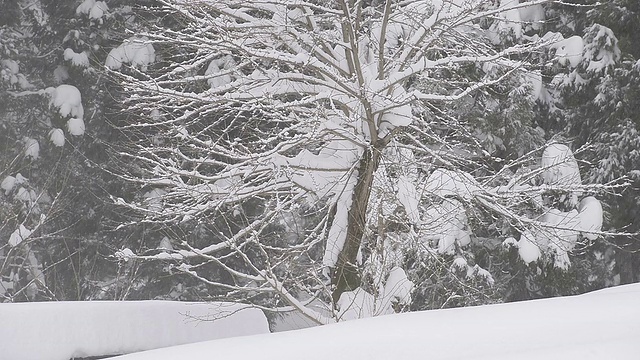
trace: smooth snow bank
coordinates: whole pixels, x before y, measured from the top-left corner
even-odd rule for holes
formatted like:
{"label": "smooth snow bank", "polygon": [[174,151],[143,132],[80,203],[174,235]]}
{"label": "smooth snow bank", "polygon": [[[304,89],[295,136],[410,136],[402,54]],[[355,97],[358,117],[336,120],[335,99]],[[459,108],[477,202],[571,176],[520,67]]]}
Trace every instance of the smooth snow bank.
{"label": "smooth snow bank", "polygon": [[[269,332],[268,323],[262,311],[228,303],[192,303],[161,301],[91,301],[79,302],[0,303],[0,359],[41,360],[66,360],[76,357],[122,354],[176,345],[236,336],[251,335]],[[200,321],[196,319],[207,319],[213,321]]]}
{"label": "smooth snow bank", "polygon": [[174,347],[118,357],[113,360],[137,360],[212,359],[233,359],[237,360],[272,359],[284,360],[291,359],[365,359],[369,360],[408,359],[522,360],[613,359],[637,359],[640,352],[638,337],[640,326],[640,283],[578,296],[505,304],[382,316],[301,330],[239,338],[233,338]]}

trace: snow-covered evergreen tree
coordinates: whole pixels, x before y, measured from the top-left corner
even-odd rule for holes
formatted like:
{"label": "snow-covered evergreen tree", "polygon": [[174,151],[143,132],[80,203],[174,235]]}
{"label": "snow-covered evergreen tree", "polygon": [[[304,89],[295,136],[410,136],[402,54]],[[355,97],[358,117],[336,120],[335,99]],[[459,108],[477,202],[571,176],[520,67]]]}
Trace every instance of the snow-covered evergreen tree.
{"label": "snow-covered evergreen tree", "polygon": [[[606,200],[611,227],[636,233],[640,229],[637,218],[639,208],[637,191],[638,177],[637,170],[640,164],[637,148],[640,137],[638,131],[640,124],[636,114],[640,69],[638,63],[640,54],[635,44],[638,40],[638,18],[640,10],[636,1],[617,0],[603,3],[586,1],[590,6],[574,14],[573,25],[584,34],[576,45],[575,64],[564,69],[554,79],[557,91],[555,109],[551,116],[559,126],[554,131],[566,126],[565,135],[572,137],[575,146],[589,145],[584,159],[590,162],[584,174],[589,180],[598,182],[627,181],[631,184],[620,193],[611,194]],[[637,255],[638,241],[636,237],[611,237],[607,253],[616,253],[610,259],[611,264],[617,263],[615,267],[611,267],[607,278],[597,281],[607,284],[625,283],[639,281],[640,261]]]}
{"label": "snow-covered evergreen tree", "polygon": [[100,169],[110,161],[105,150],[114,133],[105,116],[115,110],[108,92],[108,82],[101,69],[110,47],[117,47],[124,30],[122,26],[133,18],[131,7],[117,5],[111,10],[104,1],[10,1],[2,3],[2,20],[0,25],[0,141],[2,152],[0,159],[0,179],[2,190],[0,197],[0,301],[84,299],[96,296],[117,274],[117,261],[105,261],[121,244],[117,235],[105,236],[103,220],[111,217],[107,189],[123,187],[113,185],[114,178]]}

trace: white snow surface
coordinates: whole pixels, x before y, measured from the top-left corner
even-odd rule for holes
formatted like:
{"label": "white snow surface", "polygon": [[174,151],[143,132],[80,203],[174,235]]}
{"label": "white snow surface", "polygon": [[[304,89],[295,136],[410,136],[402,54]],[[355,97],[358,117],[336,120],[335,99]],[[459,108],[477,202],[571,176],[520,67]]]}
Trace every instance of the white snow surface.
{"label": "white snow surface", "polygon": [[399,267],[395,267],[390,272],[385,284],[384,291],[383,304],[390,304],[393,302],[397,302],[406,305],[410,305],[411,301],[411,293],[415,285],[415,284],[408,279],[404,270]]}
{"label": "white snow surface", "polygon": [[71,63],[75,66],[84,67],[88,67],[89,65],[89,61],[87,53],[85,52],[76,53],[75,51],[70,48],[66,48],[63,55],[64,55],[64,59],[67,61],[71,61]]}
{"label": "white snow surface", "polygon": [[118,357],[113,360],[165,360],[186,359],[195,360],[212,358],[241,360],[268,359],[286,360],[303,358],[307,360],[346,359],[353,360],[424,359],[436,360],[451,359],[480,360],[565,360],[569,359],[592,360],[608,359],[625,360],[637,359],[640,352],[640,343],[637,339],[640,327],[640,284],[633,284],[599,291],[584,295],[514,303],[391,315],[345,322],[308,329],[247,337],[239,337],[161,349]]}
{"label": "white snow surface", "polygon": [[207,80],[212,89],[226,85],[233,81],[232,76],[222,70],[227,70],[232,68],[236,65],[231,56],[226,56],[219,59],[212,60],[204,74],[212,77]]}
{"label": "white snow surface", "polygon": [[65,140],[65,138],[63,130],[58,128],[53,128],[49,133],[49,138],[52,143],[56,146],[59,147],[64,146]]}
{"label": "white snow surface", "polygon": [[[0,304],[0,359],[29,360],[67,360],[73,357],[80,357],[115,354],[122,354],[208,340],[265,333],[269,331],[267,320],[262,311],[231,303],[192,303],[161,301],[81,301],[73,302],[6,303]],[[207,319],[210,321],[200,321],[196,319]]]}
{"label": "white snow surface", "polygon": [[587,239],[594,241],[599,235],[592,232],[602,231],[601,230],[603,222],[603,210],[600,201],[590,195],[581,200],[578,206],[579,212],[581,229],[586,231],[582,233]]}
{"label": "white snow surface", "polygon": [[132,37],[124,42],[116,48],[110,51],[105,62],[105,66],[114,70],[120,69],[123,63],[128,63],[135,67],[140,67],[143,71],[149,65],[155,61],[155,49],[151,44],[146,41],[149,39]]}
{"label": "white snow surface", "polygon": [[70,118],[67,122],[67,128],[70,134],[76,136],[80,136],[84,134],[85,130],[85,126],[84,122],[82,118]]}
{"label": "white snow surface", "polygon": [[520,256],[522,260],[528,264],[539,259],[541,255],[540,249],[535,238],[529,231],[522,234],[520,241],[517,242],[518,251]]}
{"label": "white snow surface", "polygon": [[75,86],[63,84],[55,88],[47,88],[46,92],[51,95],[50,106],[58,108],[59,112],[62,117],[68,117],[70,116],[79,118],[83,118],[84,112],[81,99],[81,93]]}
{"label": "white snow surface", "polygon": [[460,171],[455,171],[447,169],[439,168],[432,173],[427,180],[425,191],[432,193],[434,195],[443,197],[448,196],[459,196],[466,199],[469,199],[473,197],[475,193],[481,192],[481,186],[470,174]]}
{"label": "white snow surface", "polygon": [[538,260],[542,253],[550,250],[555,253],[555,266],[566,269],[570,264],[568,253],[574,249],[581,235],[591,240],[595,240],[599,236],[597,232],[601,231],[603,218],[602,207],[599,201],[593,197],[586,197],[579,203],[579,210],[575,209],[568,212],[563,212],[557,209],[549,209],[538,219],[541,224],[530,231],[524,232],[518,242],[504,240],[506,244],[512,244],[518,247],[520,256],[526,263]]}
{"label": "white snow surface", "polygon": [[18,245],[23,241],[27,239],[31,234],[31,230],[27,229],[24,225],[20,224],[18,229],[17,229],[11,234],[9,239],[8,242],[9,246],[14,247]]}
{"label": "white snow surface", "polygon": [[5,191],[5,195],[8,195],[16,184],[16,178],[12,176],[6,176],[0,184],[0,188]]}
{"label": "white snow surface", "polygon": [[460,246],[467,246],[470,242],[470,231],[468,231],[468,219],[463,204],[456,200],[447,198],[441,204],[437,204],[431,207],[425,212],[422,226],[425,234],[425,240],[438,240],[438,253],[452,255],[455,251],[455,245],[456,241]]}
{"label": "white snow surface", "polygon": [[84,0],[76,9],[76,15],[84,14],[89,16],[90,19],[100,19],[108,11],[108,7],[106,3],[102,1],[88,0]]}
{"label": "white snow surface", "polygon": [[25,145],[24,148],[24,152],[26,157],[29,157],[33,159],[38,159],[39,155],[40,147],[38,142],[36,139],[25,137],[24,140]]}
{"label": "white snow surface", "polygon": [[556,55],[560,64],[564,66],[569,66],[570,68],[574,68],[578,66],[583,58],[584,40],[579,36],[573,36],[566,39],[563,39],[552,45],[551,48],[556,50]]}
{"label": "white snow surface", "polygon": [[380,294],[376,297],[359,287],[352,291],[347,291],[343,293],[337,303],[338,310],[338,317],[341,321],[352,320],[396,313],[392,305],[397,304],[409,305],[411,301],[411,293],[415,284],[408,279],[404,270],[398,267],[394,267],[389,273],[384,285],[380,290]]}
{"label": "white snow surface", "polygon": [[412,224],[419,224],[421,220],[420,218],[419,205],[420,197],[418,193],[416,188],[411,180],[408,176],[403,175],[398,178],[398,182],[397,187],[398,187],[397,196],[400,202],[404,207],[408,217]]}
{"label": "white snow surface", "polygon": [[[555,185],[565,187],[569,190],[573,187],[577,187],[581,186],[582,182],[579,169],[578,164],[572,152],[569,147],[563,144],[551,144],[545,148],[541,161],[541,165],[543,168],[542,176],[544,184]],[[581,195],[581,191],[571,191],[569,202],[572,206],[576,206],[578,202],[577,197]]]}

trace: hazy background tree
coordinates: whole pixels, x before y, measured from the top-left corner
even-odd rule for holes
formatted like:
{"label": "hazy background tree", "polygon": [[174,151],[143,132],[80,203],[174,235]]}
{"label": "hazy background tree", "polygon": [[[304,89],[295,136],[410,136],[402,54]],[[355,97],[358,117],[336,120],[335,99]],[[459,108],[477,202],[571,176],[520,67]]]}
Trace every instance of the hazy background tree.
{"label": "hazy background tree", "polygon": [[[603,183],[625,178],[632,184],[620,192],[613,192],[604,197],[608,223],[611,228],[633,233],[638,231],[638,178],[636,172],[638,165],[638,119],[635,112],[638,83],[638,51],[634,45],[637,35],[638,3],[633,1],[613,1],[602,3],[591,1],[574,1],[581,7],[556,6],[551,9],[550,15],[560,20],[548,23],[548,27],[562,33],[565,38],[561,43],[575,54],[559,67],[549,67],[546,71],[553,93],[549,102],[542,107],[539,122],[550,135],[562,136],[576,148],[586,146],[581,167],[583,178]],[[608,237],[591,251],[592,264],[601,264],[584,272],[594,274],[581,286],[598,287],[638,281],[638,237]],[[569,32],[581,36],[570,38]]]}
{"label": "hazy background tree", "polygon": [[5,1],[1,3],[3,17],[0,26],[0,142],[2,149],[0,160],[0,180],[3,186],[0,201],[0,273],[2,280],[0,291],[3,301],[46,300],[81,300],[95,298],[119,298],[127,286],[126,276],[118,274],[119,264],[111,255],[128,241],[127,234],[111,232],[109,219],[120,221],[108,196],[125,192],[127,188],[115,177],[104,171],[113,159],[108,156],[108,148],[120,139],[109,121],[116,121],[119,106],[110,89],[112,85],[102,69],[106,55],[111,48],[120,45],[126,27],[133,28],[134,16],[131,2],[123,1],[106,3],[101,1],[44,1]]}

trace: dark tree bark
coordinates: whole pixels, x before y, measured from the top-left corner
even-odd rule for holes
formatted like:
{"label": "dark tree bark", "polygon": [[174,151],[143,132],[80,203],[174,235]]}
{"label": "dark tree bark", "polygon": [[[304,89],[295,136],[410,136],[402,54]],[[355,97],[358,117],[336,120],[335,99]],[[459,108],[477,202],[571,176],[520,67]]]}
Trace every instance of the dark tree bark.
{"label": "dark tree bark", "polygon": [[354,189],[352,205],[348,213],[348,225],[345,243],[338,257],[337,265],[333,270],[332,283],[334,290],[332,294],[332,298],[334,305],[345,291],[350,291],[360,286],[361,280],[360,272],[357,265],[357,256],[363,237],[366,224],[366,216],[374,175],[379,165],[381,154],[382,146],[371,146],[369,150],[365,152],[360,162],[358,180]]}

